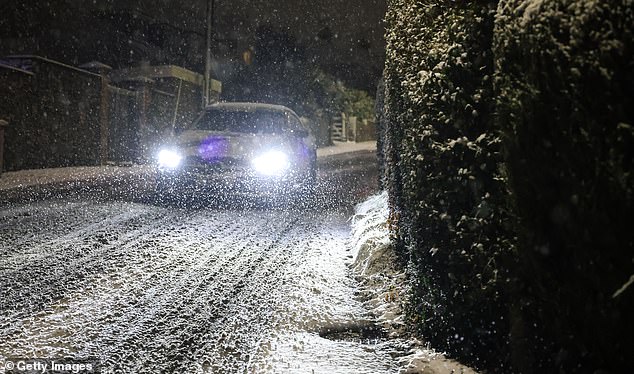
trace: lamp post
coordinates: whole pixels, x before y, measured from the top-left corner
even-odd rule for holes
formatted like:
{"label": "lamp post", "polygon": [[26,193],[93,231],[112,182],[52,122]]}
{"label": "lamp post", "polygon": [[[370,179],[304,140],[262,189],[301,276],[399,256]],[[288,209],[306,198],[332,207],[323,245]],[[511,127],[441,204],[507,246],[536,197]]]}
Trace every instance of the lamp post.
{"label": "lamp post", "polygon": [[3,167],[4,169],[4,164],[3,160],[4,160],[3,156],[4,152],[4,130],[6,125],[7,127],[8,123],[8,122],[2,119],[0,119],[0,176],[2,175]]}
{"label": "lamp post", "polygon": [[203,93],[202,97],[203,101],[203,110],[209,103],[209,95],[211,76],[211,52],[213,35],[214,23],[215,0],[207,0],[206,15],[206,38],[205,61],[205,67],[203,87]]}

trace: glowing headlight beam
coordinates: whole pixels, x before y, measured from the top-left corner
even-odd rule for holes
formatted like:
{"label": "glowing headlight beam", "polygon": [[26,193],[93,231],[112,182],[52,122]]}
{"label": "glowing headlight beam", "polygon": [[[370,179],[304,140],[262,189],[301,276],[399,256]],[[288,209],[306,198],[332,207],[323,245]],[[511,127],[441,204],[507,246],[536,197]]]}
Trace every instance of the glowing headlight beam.
{"label": "glowing headlight beam", "polygon": [[161,167],[173,169],[179,166],[182,160],[182,156],[176,152],[172,150],[163,149],[159,152],[158,157],[158,163]]}
{"label": "glowing headlight beam", "polygon": [[252,165],[255,171],[260,174],[270,176],[274,176],[279,175],[283,173],[290,167],[290,163],[286,154],[280,151],[270,151],[255,157],[252,161]]}

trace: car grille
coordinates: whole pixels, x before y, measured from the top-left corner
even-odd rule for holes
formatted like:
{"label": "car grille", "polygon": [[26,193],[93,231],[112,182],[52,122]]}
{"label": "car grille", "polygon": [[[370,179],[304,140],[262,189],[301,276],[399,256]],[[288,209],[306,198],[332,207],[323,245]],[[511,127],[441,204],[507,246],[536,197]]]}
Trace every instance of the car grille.
{"label": "car grille", "polygon": [[243,169],[248,165],[242,160],[231,158],[223,158],[208,160],[206,160],[198,156],[191,156],[186,158],[185,163],[189,171],[196,173],[222,173]]}

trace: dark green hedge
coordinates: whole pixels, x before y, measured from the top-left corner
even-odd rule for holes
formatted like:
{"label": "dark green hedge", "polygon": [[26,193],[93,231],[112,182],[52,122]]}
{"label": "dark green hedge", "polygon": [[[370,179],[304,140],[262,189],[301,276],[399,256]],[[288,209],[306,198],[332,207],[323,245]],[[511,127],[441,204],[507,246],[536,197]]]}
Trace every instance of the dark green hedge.
{"label": "dark green hedge", "polygon": [[408,266],[413,289],[407,313],[419,333],[433,345],[480,367],[500,372],[592,372],[599,369],[632,372],[630,360],[634,287],[622,288],[634,273],[632,188],[633,112],[632,2],[562,1],[434,1],[390,0],[386,17],[387,55],[381,108],[379,153],[384,164],[382,184],[390,192],[391,226],[398,253]]}
{"label": "dark green hedge", "polygon": [[431,341],[434,347],[456,353],[472,362],[497,360],[507,336],[507,297],[503,291],[508,280],[505,266],[514,250],[513,241],[507,230],[506,193],[501,167],[500,138],[491,128],[493,103],[493,59],[491,49],[495,2],[412,1],[397,0],[389,2],[385,80],[385,115],[383,151],[387,160],[385,184],[390,192],[393,212],[392,222],[401,256],[409,260],[410,274],[415,286],[410,305],[409,315],[423,336]]}
{"label": "dark green hedge", "polygon": [[634,289],[630,288],[618,296],[613,295],[634,273],[633,159],[634,143],[634,58],[632,54],[634,23],[633,1],[535,1],[501,0],[495,30],[496,79],[498,123],[504,134],[510,180],[521,225],[518,229],[520,236],[521,267],[516,271],[520,279],[524,324],[532,327],[525,332],[528,345],[537,348],[534,360],[545,368],[560,367],[570,372],[588,372],[600,368],[611,368],[616,372],[634,372],[631,355],[634,329]]}

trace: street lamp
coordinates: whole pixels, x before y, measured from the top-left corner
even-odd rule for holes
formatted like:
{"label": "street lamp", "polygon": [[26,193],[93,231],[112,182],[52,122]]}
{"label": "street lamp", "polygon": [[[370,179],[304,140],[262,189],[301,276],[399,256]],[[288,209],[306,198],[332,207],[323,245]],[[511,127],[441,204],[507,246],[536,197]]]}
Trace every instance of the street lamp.
{"label": "street lamp", "polygon": [[206,15],[206,44],[205,61],[205,65],[202,100],[203,100],[203,110],[209,103],[209,95],[211,76],[211,53],[214,24],[215,0],[207,0]]}

